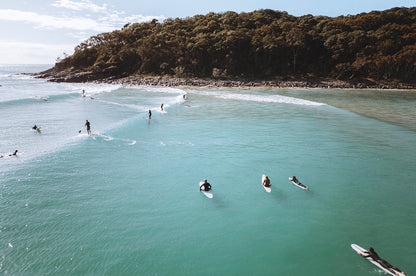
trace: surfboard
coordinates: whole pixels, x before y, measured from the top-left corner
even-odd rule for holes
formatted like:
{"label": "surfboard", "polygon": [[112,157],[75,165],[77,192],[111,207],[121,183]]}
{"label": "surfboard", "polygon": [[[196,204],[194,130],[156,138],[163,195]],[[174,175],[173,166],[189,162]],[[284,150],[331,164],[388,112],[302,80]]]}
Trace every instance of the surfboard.
{"label": "surfboard", "polygon": [[266,192],[270,193],[271,192],[271,188],[269,187],[265,187],[263,184],[263,183],[265,179],[266,175],[263,174],[262,177],[261,184],[264,188],[266,191]]}
{"label": "surfboard", "polygon": [[[393,269],[390,270],[383,267],[382,265],[375,261],[370,257],[371,258],[365,258],[369,261],[385,272],[391,275],[398,276],[405,276],[407,275],[401,272],[402,271],[397,271]],[[368,251],[358,245],[355,244],[351,244],[351,246],[357,253],[361,255],[366,253]]]}
{"label": "surfboard", "polygon": [[295,185],[302,189],[308,190],[309,188],[308,186],[301,184],[303,183],[298,183],[294,181],[293,182],[291,177],[289,177],[289,180]]}
{"label": "surfboard", "polygon": [[[201,193],[202,191],[204,195],[209,198],[213,198],[213,194],[212,193],[207,191],[201,190]],[[201,187],[201,186],[204,182],[202,181],[200,182],[199,183],[199,187]]]}

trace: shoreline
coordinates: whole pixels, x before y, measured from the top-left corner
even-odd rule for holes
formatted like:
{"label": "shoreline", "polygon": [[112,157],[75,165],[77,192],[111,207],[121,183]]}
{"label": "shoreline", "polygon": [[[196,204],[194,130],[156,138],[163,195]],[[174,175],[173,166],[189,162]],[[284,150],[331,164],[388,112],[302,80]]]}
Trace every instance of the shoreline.
{"label": "shoreline", "polygon": [[228,80],[210,79],[186,78],[154,77],[130,76],[128,77],[115,79],[111,78],[99,80],[95,80],[96,83],[103,83],[127,85],[139,85],[160,86],[177,87],[181,86],[198,87],[237,87],[245,88],[256,87],[283,88],[300,88],[307,89],[311,88],[328,89],[378,89],[387,90],[391,89],[406,90],[416,90],[416,84],[385,82],[373,82],[369,81],[363,82],[350,82],[339,80],[240,80],[232,79]]}
{"label": "shoreline", "polygon": [[392,89],[403,90],[416,90],[416,83],[385,82],[366,80],[353,80],[349,81],[332,79],[288,79],[258,80],[242,79],[225,79],[189,78],[185,78],[166,76],[149,76],[135,75],[124,77],[116,77],[100,78],[90,74],[80,73],[58,74],[50,72],[39,72],[41,73],[30,74],[36,78],[43,78],[53,82],[62,82],[85,83],[91,82],[96,83],[102,83],[126,85],[140,85],[159,86],[176,87],[180,86],[199,87],[239,87],[244,88],[257,87],[280,88],[301,88],[306,89],[310,88],[329,89],[377,89],[388,90]]}

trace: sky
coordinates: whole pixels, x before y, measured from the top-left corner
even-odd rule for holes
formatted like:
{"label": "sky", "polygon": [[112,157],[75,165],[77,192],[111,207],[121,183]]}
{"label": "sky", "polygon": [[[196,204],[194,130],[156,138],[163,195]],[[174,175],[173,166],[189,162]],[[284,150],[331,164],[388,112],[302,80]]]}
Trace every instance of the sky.
{"label": "sky", "polygon": [[191,17],[198,14],[206,14],[210,12],[224,12],[228,11],[243,12],[248,12],[261,9],[270,9],[284,11],[296,16],[300,16],[308,14],[329,16],[352,15],[375,10],[381,11],[395,7],[416,7],[416,0],[258,0],[254,1],[244,0],[214,0],[206,1],[184,0],[55,0],[0,0],[0,64],[55,64],[57,59],[73,53],[75,47],[93,35],[120,29],[127,23],[150,21],[155,18],[161,22],[168,18],[182,18]]}

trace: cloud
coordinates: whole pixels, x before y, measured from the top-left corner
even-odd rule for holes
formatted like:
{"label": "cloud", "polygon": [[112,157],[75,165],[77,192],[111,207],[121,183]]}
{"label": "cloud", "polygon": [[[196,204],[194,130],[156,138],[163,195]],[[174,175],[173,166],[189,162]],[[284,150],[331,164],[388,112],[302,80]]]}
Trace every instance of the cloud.
{"label": "cloud", "polygon": [[82,0],[79,2],[77,2],[69,0],[59,0],[51,5],[60,8],[64,8],[78,11],[85,10],[86,10],[98,13],[99,12],[107,12],[107,6],[105,3],[103,6],[99,6],[93,3],[89,0]]}
{"label": "cloud", "polygon": [[137,15],[127,16],[123,13],[114,11],[96,19],[85,17],[63,16],[59,17],[55,16],[38,14],[34,12],[30,12],[8,9],[0,9],[0,20],[7,21],[22,22],[32,24],[37,28],[50,29],[68,29],[80,31],[109,32],[122,27],[126,23],[150,21],[155,18],[161,22],[166,18],[163,16],[149,16]]}
{"label": "cloud", "polygon": [[[17,32],[14,34],[7,33],[8,38],[15,41],[6,41],[6,36],[2,36],[0,31],[0,63],[54,63],[57,57],[64,52],[71,54],[75,46],[80,42],[97,33],[108,32],[122,28],[125,24],[129,23],[150,21],[154,19],[161,21],[167,18],[163,16],[148,16],[129,14],[112,9],[107,8],[107,5],[97,5],[92,2],[94,0],[57,0],[52,5],[58,9],[54,9],[54,13],[43,14],[32,11],[25,11],[14,9],[0,9],[0,24],[7,25],[9,29],[14,29],[14,25],[18,26],[18,23],[25,23],[24,30],[40,37],[46,38],[45,44],[31,43],[29,36],[23,36]],[[63,44],[54,44],[54,41],[65,41],[73,41],[73,45]]]}
{"label": "cloud", "polygon": [[68,54],[72,54],[75,45],[69,44],[49,44],[33,43],[10,41],[0,41],[0,63],[15,64],[39,64],[46,63],[50,64],[54,63],[58,56],[62,56],[63,52],[65,52]]}
{"label": "cloud", "polygon": [[0,20],[10,21],[21,22],[32,24],[39,28],[54,29],[69,29],[81,31],[86,30],[101,32],[111,31],[116,28],[110,24],[106,24],[106,22],[99,22],[95,20],[89,18],[79,17],[76,18],[72,17],[58,17],[47,15],[43,15],[32,12],[28,12],[16,10],[0,10]]}

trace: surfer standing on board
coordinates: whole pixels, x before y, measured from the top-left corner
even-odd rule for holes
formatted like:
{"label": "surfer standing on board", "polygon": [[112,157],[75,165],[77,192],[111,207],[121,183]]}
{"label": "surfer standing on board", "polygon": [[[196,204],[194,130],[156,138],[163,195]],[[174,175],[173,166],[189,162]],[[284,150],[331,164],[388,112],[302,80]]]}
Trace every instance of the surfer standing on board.
{"label": "surfer standing on board", "polygon": [[212,189],[212,187],[207,181],[207,179],[205,179],[204,182],[200,187],[200,191],[208,191]]}
{"label": "surfer standing on board", "polygon": [[149,115],[148,119],[151,120],[152,113],[150,109],[149,108],[149,113],[148,111]]}
{"label": "surfer standing on board", "polygon": [[163,107],[164,105],[162,102],[161,107],[161,111],[164,111]]}
{"label": "surfer standing on board", "polygon": [[86,126],[88,135],[91,135],[90,123],[87,119],[85,125]]}
{"label": "surfer standing on board", "polygon": [[270,187],[271,186],[270,181],[270,180],[267,175],[266,175],[262,184],[262,185],[266,187]]}
{"label": "surfer standing on board", "polygon": [[[388,270],[396,270],[391,272],[394,272],[392,273],[400,272],[406,275],[406,274],[399,269],[400,268],[395,267],[390,264],[385,260],[380,258],[377,253],[376,253],[372,247],[371,246],[367,252],[363,252],[362,256],[365,258],[371,258],[376,262]],[[368,255],[365,255],[366,254]]]}

